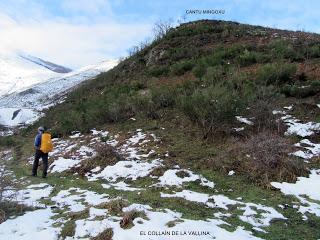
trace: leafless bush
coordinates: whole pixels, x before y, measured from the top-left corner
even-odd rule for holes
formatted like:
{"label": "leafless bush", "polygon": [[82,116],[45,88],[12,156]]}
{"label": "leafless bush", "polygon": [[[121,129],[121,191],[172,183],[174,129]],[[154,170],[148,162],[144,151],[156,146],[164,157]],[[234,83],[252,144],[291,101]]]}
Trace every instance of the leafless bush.
{"label": "leafless bush", "polygon": [[271,103],[267,101],[262,100],[258,100],[250,109],[250,113],[255,117],[254,120],[254,125],[253,127],[257,132],[269,130],[274,131],[279,133],[279,134],[284,132],[285,127],[283,123],[284,122],[278,121],[278,116],[272,113],[274,109],[274,104]]}
{"label": "leafless bush", "polygon": [[308,172],[303,161],[288,154],[293,152],[293,146],[291,142],[281,135],[266,131],[264,131],[252,136],[243,142],[236,141],[227,149],[225,154],[210,161],[211,167],[227,172],[233,170],[238,174],[244,175],[250,180],[260,185],[269,186],[270,181],[282,181],[291,182],[295,181],[297,177],[307,175]]}
{"label": "leafless bush", "polygon": [[153,31],[155,40],[159,40],[165,36],[173,26],[173,22],[172,19],[168,19],[170,20],[160,20],[154,24]]}
{"label": "leafless bush", "polygon": [[133,46],[127,50],[129,56],[132,56],[139,52],[139,46],[137,45],[135,45]]}
{"label": "leafless bush", "polygon": [[133,46],[127,50],[129,56],[132,56],[142,51],[152,44],[153,41],[156,41],[162,39],[169,31],[173,26],[173,20],[171,19],[167,20],[160,20],[154,24],[153,29],[153,40],[152,40],[149,38],[146,39],[138,44]]}
{"label": "leafless bush", "polygon": [[139,42],[139,44],[137,45],[135,45],[128,49],[127,51],[130,57],[131,56],[132,56],[142,51],[148,47],[153,42],[149,39],[145,39],[144,41]]}

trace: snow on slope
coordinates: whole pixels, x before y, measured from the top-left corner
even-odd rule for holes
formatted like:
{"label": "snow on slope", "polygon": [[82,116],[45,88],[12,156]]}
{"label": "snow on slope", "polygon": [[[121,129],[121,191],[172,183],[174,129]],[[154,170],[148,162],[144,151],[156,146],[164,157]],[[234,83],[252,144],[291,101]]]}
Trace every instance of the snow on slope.
{"label": "snow on slope", "polygon": [[24,124],[28,124],[36,120],[41,116],[41,110],[42,110],[57,103],[57,99],[64,95],[67,91],[84,81],[92,78],[103,72],[107,71],[116,65],[119,62],[116,60],[108,60],[95,65],[91,65],[69,73],[59,75],[58,77],[51,78],[43,82],[34,85],[19,92],[16,92],[0,98],[0,125],[12,127]]}
{"label": "snow on slope", "polygon": [[[0,53],[0,96],[18,91],[22,89],[30,86],[34,84],[39,83],[53,77],[57,77],[63,74],[55,72],[53,68],[50,69],[42,64],[40,64],[40,61],[37,62],[30,60],[35,57],[30,57],[30,59],[21,57],[22,56],[15,52],[4,52],[3,49]],[[46,61],[40,60],[44,62]]]}
{"label": "snow on slope", "polygon": [[1,125],[5,125],[9,127],[16,126],[20,124],[25,123],[27,124],[31,123],[37,119],[39,115],[31,109],[26,109],[8,108],[0,108],[0,123]]}

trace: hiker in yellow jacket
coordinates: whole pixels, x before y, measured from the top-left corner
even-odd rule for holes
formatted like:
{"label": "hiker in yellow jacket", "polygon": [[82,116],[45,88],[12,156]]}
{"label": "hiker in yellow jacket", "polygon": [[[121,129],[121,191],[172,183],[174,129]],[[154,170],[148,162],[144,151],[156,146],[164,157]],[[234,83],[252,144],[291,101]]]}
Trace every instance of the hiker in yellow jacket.
{"label": "hiker in yellow jacket", "polygon": [[34,144],[35,150],[35,156],[33,164],[32,172],[32,176],[37,176],[37,171],[39,163],[39,159],[41,158],[42,159],[43,167],[43,172],[42,177],[45,178],[47,177],[48,161],[48,154],[53,148],[50,134],[46,132],[44,127],[39,127],[38,129],[38,133],[35,138]]}

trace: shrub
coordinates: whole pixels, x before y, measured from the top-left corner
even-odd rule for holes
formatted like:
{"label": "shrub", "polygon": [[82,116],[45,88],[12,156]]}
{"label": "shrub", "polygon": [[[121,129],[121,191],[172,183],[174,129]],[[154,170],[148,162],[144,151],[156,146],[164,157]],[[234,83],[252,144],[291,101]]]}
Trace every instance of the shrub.
{"label": "shrub", "polygon": [[263,66],[258,70],[257,74],[257,78],[260,83],[266,85],[279,85],[287,82],[292,79],[296,72],[297,68],[295,64],[281,63],[277,63],[279,64],[267,64]]}
{"label": "shrub", "polygon": [[196,123],[201,127],[204,138],[208,138],[211,135],[218,132],[218,131],[223,132],[224,130],[224,126],[232,122],[235,116],[241,108],[243,104],[243,100],[241,99],[240,94],[224,85],[215,85],[205,89],[200,90],[196,90],[191,96],[185,96],[181,97],[180,107],[183,111],[192,121]]}
{"label": "shrub", "polygon": [[196,57],[199,53],[197,49],[193,48],[170,48],[168,51],[168,53],[170,60],[176,62],[174,61],[179,61],[183,59],[187,59],[189,58]]}
{"label": "shrub", "polygon": [[314,96],[320,92],[320,86],[319,82],[315,81],[316,82],[313,82],[309,85],[305,86],[301,86],[297,85],[296,84],[292,85],[287,84],[281,88],[281,93],[285,94],[286,97],[307,98],[306,97]]}
{"label": "shrub", "polygon": [[148,118],[153,119],[159,119],[160,117],[158,110],[159,107],[152,101],[151,96],[136,96],[132,98],[132,104],[135,112],[140,112],[145,114]]}
{"label": "shrub", "polygon": [[252,136],[243,142],[238,141],[234,142],[230,148],[224,154],[211,161],[213,167],[227,172],[231,170],[246,177],[251,181],[265,186],[269,186],[271,181],[288,182],[294,182],[298,176],[305,176],[308,172],[303,161],[294,157],[289,155],[293,150],[293,146],[289,139],[287,139],[281,135],[264,131]]}
{"label": "shrub", "polygon": [[254,124],[253,128],[258,132],[269,130],[267,131],[277,131],[278,133],[282,132],[283,128],[282,122],[280,121],[276,121],[278,120],[278,116],[274,114],[273,113],[274,108],[274,104],[272,104],[270,100],[264,99],[260,99],[256,101],[251,105],[249,110],[250,114],[254,116]]}
{"label": "shrub", "polygon": [[204,77],[204,82],[208,85],[213,85],[219,82],[223,79],[224,76],[223,76],[225,72],[224,73],[224,68],[220,65],[212,67],[210,67],[208,68]]}
{"label": "shrub", "polygon": [[122,211],[123,208],[128,206],[129,205],[128,201],[124,200],[120,198],[116,198],[118,199],[113,199],[108,202],[101,203],[101,204],[96,207],[103,208],[108,210],[110,214],[115,215],[119,215],[123,212]]}
{"label": "shrub", "polygon": [[13,136],[3,136],[5,137],[0,137],[0,146],[10,147],[14,146],[16,142]]}
{"label": "shrub", "polygon": [[212,66],[221,65],[225,63],[226,53],[225,49],[221,48],[218,48],[210,55],[204,58],[205,61],[208,66]]}
{"label": "shrub", "polygon": [[142,81],[138,81],[132,80],[130,86],[131,84],[131,89],[134,91],[139,91],[137,90],[145,89],[146,87],[146,83]]}
{"label": "shrub", "polygon": [[[59,129],[61,132],[69,134],[74,130],[83,129],[84,121],[83,123],[84,114],[78,111],[74,110],[69,110],[68,114],[60,116]],[[57,127],[54,127],[53,129],[54,133],[56,131],[55,128]]]}
{"label": "shrub", "polygon": [[100,233],[96,236],[91,238],[91,240],[112,240],[113,234],[113,230],[111,228],[107,228],[107,229]]}
{"label": "shrub", "polygon": [[199,61],[195,67],[194,66],[193,73],[196,77],[201,79],[204,75],[206,73],[207,67],[205,63],[203,62],[205,61]]}
{"label": "shrub", "polygon": [[276,58],[282,59],[283,58],[288,58],[292,59],[296,58],[296,52],[294,49],[292,44],[285,40],[275,40],[269,44],[269,48],[271,51],[272,55]]}
{"label": "shrub", "polygon": [[253,64],[257,62],[257,56],[256,52],[252,52],[252,51],[245,50],[237,59],[237,61],[240,65],[241,66],[247,66]]}
{"label": "shrub", "polygon": [[120,122],[128,119],[133,116],[135,113],[131,103],[132,96],[136,94],[137,92],[143,85],[139,85],[137,81],[133,85],[121,84],[115,85],[117,86],[110,85],[108,89],[104,89],[99,91],[89,92],[84,93],[81,95],[76,89],[68,98],[63,104],[56,106],[48,111],[45,118],[41,119],[38,123],[39,126],[44,124],[51,128],[56,135],[65,134],[69,134],[75,130],[83,132],[89,131],[92,128],[100,124],[116,122]]}
{"label": "shrub", "polygon": [[174,105],[175,105],[176,99],[176,92],[172,88],[166,87],[157,87],[159,88],[155,88],[151,89],[151,99],[157,108],[161,108],[170,107]]}
{"label": "shrub", "polygon": [[186,61],[181,61],[172,65],[171,69],[171,73],[175,75],[182,75],[186,72],[191,70],[194,66],[194,62],[190,60]]}
{"label": "shrub", "polygon": [[314,58],[316,58],[320,57],[320,44],[317,44],[313,46],[310,48],[310,56]]}
{"label": "shrub", "polygon": [[320,80],[314,80],[316,81],[312,81],[310,84],[310,86],[314,88],[318,88],[319,90],[320,86]]}
{"label": "shrub", "polygon": [[125,212],[124,211],[123,216],[120,222],[120,227],[124,229],[128,229],[134,226],[134,225],[133,221],[137,218],[142,217],[144,217],[145,219],[146,215],[143,211],[131,210],[132,211]]}
{"label": "shrub", "polygon": [[235,58],[240,55],[247,46],[246,46],[242,44],[235,44],[230,47],[225,49],[225,56],[229,57],[227,58],[233,58],[231,59]]}
{"label": "shrub", "polygon": [[269,53],[263,53],[259,52],[261,53],[256,53],[256,61],[259,63],[266,63],[271,62],[272,58],[272,55]]}
{"label": "shrub", "polygon": [[129,118],[134,116],[134,112],[129,99],[125,98],[120,98],[112,102],[110,102],[107,106],[106,110],[104,114],[104,118],[105,122],[120,122],[129,119]]}
{"label": "shrub", "polygon": [[169,72],[169,70],[168,66],[155,66],[153,67],[152,67],[147,70],[147,74],[154,77],[166,76]]}
{"label": "shrub", "polygon": [[177,97],[179,95],[189,96],[192,95],[197,88],[198,88],[201,83],[200,81],[191,80],[187,80],[182,83],[183,84],[178,85],[177,90],[176,88],[177,93]]}

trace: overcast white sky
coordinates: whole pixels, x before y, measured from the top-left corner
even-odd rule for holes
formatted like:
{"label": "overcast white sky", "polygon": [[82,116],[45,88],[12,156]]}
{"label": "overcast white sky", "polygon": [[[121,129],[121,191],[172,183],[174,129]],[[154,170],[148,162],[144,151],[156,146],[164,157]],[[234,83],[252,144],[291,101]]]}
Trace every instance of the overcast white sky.
{"label": "overcast white sky", "polygon": [[182,1],[162,0],[155,1],[147,0],[41,0],[0,0],[0,50],[19,50],[59,64],[74,68],[96,63],[100,61],[126,55],[129,48],[134,45],[152,35],[152,27],[155,22],[160,19],[166,20],[170,18],[175,20],[184,15],[187,9],[225,9],[225,15],[188,15],[187,19],[211,18],[238,21],[238,22],[275,27],[284,29],[312,31],[320,33],[319,14],[320,1],[312,0],[297,1],[281,0],[266,0],[262,1],[246,0],[186,0]]}

